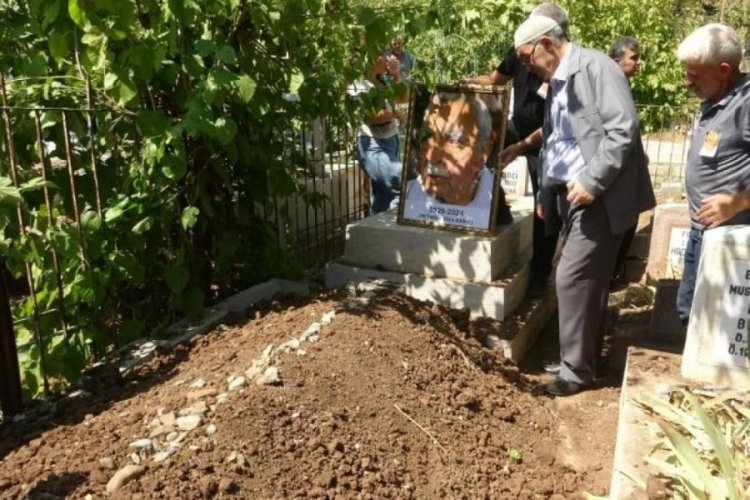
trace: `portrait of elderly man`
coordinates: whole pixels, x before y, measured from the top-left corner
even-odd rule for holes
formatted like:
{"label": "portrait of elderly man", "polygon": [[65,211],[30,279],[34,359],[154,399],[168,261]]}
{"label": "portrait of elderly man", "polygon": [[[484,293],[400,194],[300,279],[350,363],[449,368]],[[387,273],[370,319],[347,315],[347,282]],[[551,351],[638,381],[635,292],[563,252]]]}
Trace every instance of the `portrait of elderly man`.
{"label": "portrait of elderly man", "polygon": [[430,223],[462,226],[479,230],[487,230],[490,226],[494,180],[494,174],[486,166],[495,136],[492,115],[485,99],[476,94],[444,91],[434,95],[426,109],[423,122],[419,130],[418,153],[415,158],[418,163],[418,175],[407,183],[402,218]]}

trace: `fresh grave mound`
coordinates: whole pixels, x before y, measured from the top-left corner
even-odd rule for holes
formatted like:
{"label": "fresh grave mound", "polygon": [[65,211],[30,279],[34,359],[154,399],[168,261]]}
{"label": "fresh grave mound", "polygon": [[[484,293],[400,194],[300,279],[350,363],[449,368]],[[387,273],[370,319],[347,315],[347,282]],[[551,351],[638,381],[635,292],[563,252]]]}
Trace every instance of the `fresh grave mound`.
{"label": "fresh grave mound", "polygon": [[0,489],[4,496],[100,496],[109,490],[116,496],[150,498],[240,497],[245,498],[317,497],[322,498],[488,498],[570,496],[586,487],[587,476],[556,463],[557,421],[552,400],[538,395],[538,391],[500,353],[483,348],[466,314],[421,302],[383,288],[357,295],[349,291],[321,294],[311,298],[274,301],[252,310],[245,324],[220,329],[158,356],[117,383],[100,385],[29,413],[25,419],[5,425],[0,432]]}

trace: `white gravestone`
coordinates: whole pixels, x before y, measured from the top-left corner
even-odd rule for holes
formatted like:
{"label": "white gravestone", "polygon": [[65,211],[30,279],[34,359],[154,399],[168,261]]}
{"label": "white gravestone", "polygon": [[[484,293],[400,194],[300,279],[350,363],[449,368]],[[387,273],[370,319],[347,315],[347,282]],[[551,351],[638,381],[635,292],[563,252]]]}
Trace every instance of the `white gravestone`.
{"label": "white gravestone", "polygon": [[750,225],[722,227],[705,232],[695,291],[682,363],[682,373],[684,377],[724,386],[750,387],[750,366],[748,344],[750,332]]}
{"label": "white gravestone", "polygon": [[684,256],[690,231],[690,227],[672,227],[670,237],[667,256],[667,260],[664,278],[669,279],[680,279],[682,275],[684,264]]}
{"label": "white gravestone", "polygon": [[523,156],[519,156],[502,170],[501,179],[501,185],[506,194],[512,195],[523,196],[528,195],[529,183],[529,179],[526,158]]}

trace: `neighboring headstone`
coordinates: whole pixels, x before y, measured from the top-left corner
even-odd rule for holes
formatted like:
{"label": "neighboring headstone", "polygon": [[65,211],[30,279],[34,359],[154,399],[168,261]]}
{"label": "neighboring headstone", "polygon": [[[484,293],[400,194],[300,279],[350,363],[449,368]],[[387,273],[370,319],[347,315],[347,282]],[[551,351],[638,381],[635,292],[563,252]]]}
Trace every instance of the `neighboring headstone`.
{"label": "neighboring headstone", "polygon": [[658,205],[655,210],[648,263],[646,271],[648,280],[652,282],[664,279],[680,279],[682,275],[684,253],[690,226],[687,203]]}
{"label": "neighboring headstone", "polygon": [[704,232],[701,259],[699,265],[695,292],[682,364],[682,373],[685,377],[720,385],[730,385],[738,387],[750,387],[750,353],[748,345],[748,337],[750,333],[750,226],[726,226]]}
{"label": "neighboring headstone", "polygon": [[501,175],[501,185],[507,195],[525,196],[529,188],[529,178],[526,157],[520,156],[504,168]]}

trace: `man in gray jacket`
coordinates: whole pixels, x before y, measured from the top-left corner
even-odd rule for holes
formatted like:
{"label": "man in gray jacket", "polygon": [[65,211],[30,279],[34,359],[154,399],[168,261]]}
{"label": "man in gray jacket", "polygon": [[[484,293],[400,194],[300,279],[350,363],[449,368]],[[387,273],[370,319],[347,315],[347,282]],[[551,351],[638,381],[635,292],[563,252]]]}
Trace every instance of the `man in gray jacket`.
{"label": "man in gray jacket", "polygon": [[622,71],[606,54],[583,48],[568,41],[559,26],[549,18],[531,15],[515,32],[514,43],[518,57],[550,85],[545,105],[545,120],[543,128],[543,191],[536,209],[544,219],[546,208],[556,203],[561,219],[565,242],[556,275],[556,289],[558,298],[561,365],[556,379],[545,387],[548,393],[560,396],[576,394],[592,382],[598,353],[598,339],[605,320],[610,279],[619,247],[625,232],[636,224],[639,213],[655,206],[655,201],[639,131],[638,119],[628,83]]}

